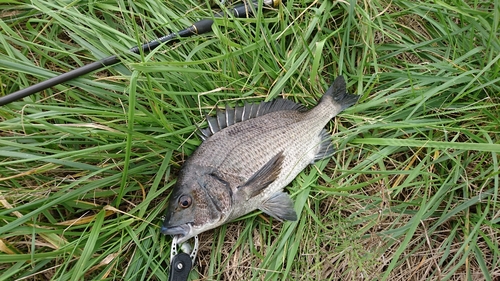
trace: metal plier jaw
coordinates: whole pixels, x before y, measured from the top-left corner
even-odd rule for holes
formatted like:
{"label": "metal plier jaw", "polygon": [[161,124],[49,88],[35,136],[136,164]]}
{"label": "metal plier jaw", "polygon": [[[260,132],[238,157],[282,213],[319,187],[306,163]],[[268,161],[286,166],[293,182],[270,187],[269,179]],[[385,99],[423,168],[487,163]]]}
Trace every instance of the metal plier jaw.
{"label": "metal plier jaw", "polygon": [[[177,243],[178,237],[174,235],[172,242],[170,260],[171,258],[169,281],[186,281],[188,277],[189,273],[193,266],[197,254],[199,243],[198,236],[194,236],[194,245],[191,251],[191,246],[187,243],[180,244],[182,252],[178,252],[178,248],[179,244]],[[190,251],[190,254],[185,253]]]}

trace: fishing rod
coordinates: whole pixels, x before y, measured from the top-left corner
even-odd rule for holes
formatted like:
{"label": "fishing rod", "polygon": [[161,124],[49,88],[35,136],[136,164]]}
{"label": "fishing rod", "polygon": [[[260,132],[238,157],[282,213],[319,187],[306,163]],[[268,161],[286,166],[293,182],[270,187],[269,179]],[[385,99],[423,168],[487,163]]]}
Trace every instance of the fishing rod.
{"label": "fishing rod", "polygon": [[[0,106],[5,105],[28,96],[59,84],[63,83],[91,72],[120,62],[118,55],[113,55],[95,62],[88,64],[38,83],[4,96],[0,98]],[[180,38],[203,34],[211,31],[211,27],[214,22],[213,18],[209,19],[204,19],[194,23],[190,26],[180,31],[166,35],[139,46],[129,49],[129,53],[149,52],[155,49],[162,44]],[[237,18],[247,18],[253,16],[254,11],[257,7],[258,1],[249,2],[245,2],[230,9],[231,14]],[[264,7],[276,7],[280,4],[281,0],[263,0]],[[214,18],[224,17],[226,14],[222,12],[214,14]]]}

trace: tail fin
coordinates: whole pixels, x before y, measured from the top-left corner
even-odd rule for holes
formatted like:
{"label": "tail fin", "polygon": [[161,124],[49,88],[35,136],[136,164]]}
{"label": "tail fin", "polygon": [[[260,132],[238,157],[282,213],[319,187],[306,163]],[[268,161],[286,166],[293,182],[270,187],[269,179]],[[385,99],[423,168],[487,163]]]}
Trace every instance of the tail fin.
{"label": "tail fin", "polygon": [[323,101],[323,99],[333,99],[333,102],[339,104],[341,107],[341,111],[351,106],[357,102],[360,96],[347,93],[346,88],[346,84],[343,76],[338,76],[323,96],[320,101]]}

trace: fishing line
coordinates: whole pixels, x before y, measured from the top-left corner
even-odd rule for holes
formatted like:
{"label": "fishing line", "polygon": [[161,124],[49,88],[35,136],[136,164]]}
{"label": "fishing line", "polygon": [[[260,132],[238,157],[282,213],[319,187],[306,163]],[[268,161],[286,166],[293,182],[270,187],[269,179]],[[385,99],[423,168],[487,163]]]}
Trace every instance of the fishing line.
{"label": "fishing line", "polygon": [[[118,55],[113,55],[83,66],[33,85],[17,91],[0,98],[0,106],[5,105],[46,89],[73,79],[97,70],[120,62]],[[146,53],[152,51],[162,44],[180,38],[203,34],[211,31],[211,27],[214,22],[214,19],[203,19],[180,31],[169,34],[151,41],[142,45],[131,48],[129,52],[138,54],[141,50]],[[234,17],[239,18],[247,18],[253,16],[253,12],[257,7],[259,1],[245,2],[229,10]],[[276,7],[280,4],[281,0],[262,0],[265,7]],[[225,12],[214,13],[214,18],[226,16]]]}

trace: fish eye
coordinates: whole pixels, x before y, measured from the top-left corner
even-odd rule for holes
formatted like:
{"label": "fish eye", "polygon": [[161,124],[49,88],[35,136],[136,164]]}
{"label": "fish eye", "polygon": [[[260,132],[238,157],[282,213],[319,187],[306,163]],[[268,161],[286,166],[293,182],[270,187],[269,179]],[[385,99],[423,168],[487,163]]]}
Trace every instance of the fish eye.
{"label": "fish eye", "polygon": [[179,199],[179,206],[183,208],[187,208],[191,206],[192,202],[192,198],[190,196],[186,195],[182,195]]}

